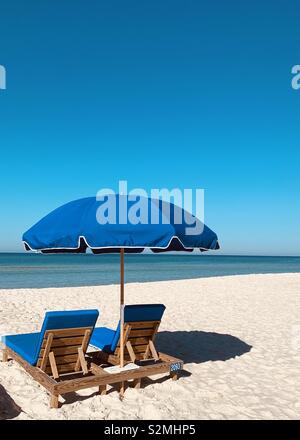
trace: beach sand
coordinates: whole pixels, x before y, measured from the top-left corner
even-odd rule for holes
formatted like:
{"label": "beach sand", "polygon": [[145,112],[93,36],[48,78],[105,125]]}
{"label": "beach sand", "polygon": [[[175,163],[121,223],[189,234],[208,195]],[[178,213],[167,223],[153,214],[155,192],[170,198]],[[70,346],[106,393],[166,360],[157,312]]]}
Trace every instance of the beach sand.
{"label": "beach sand", "polygon": [[[300,274],[271,274],[218,277],[189,280],[127,284],[126,289],[126,303],[165,303],[166,309],[157,340],[158,349],[182,358],[185,362],[184,373],[178,381],[166,380],[160,381],[146,380],[141,390],[127,389],[123,403],[119,399],[118,392],[113,387],[106,396],[98,396],[95,388],[82,391],[64,396],[66,402],[58,409],[49,409],[49,397],[44,388],[39,385],[14,362],[0,363],[0,418],[33,419],[269,419],[300,419]],[[114,327],[118,320],[118,307],[119,291],[117,285],[90,287],[0,290],[0,335],[40,330],[45,311],[84,308],[98,308],[100,312],[98,325]]]}

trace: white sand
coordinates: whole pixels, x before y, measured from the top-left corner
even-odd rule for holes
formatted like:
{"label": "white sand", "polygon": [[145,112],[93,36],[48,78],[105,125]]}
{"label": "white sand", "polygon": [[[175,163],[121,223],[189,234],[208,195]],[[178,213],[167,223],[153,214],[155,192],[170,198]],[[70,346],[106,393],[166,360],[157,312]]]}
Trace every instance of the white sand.
{"label": "white sand", "polygon": [[[49,409],[49,397],[45,390],[34,381],[14,362],[0,363],[0,418],[8,417],[20,419],[147,419],[151,418],[158,419],[233,419],[293,419],[300,418],[300,274],[236,276],[139,284],[135,283],[126,286],[127,303],[145,303],[162,302],[167,306],[157,342],[159,349],[184,358],[186,374],[177,382],[169,380],[156,383],[150,379],[141,390],[127,389],[123,403],[119,400],[117,391],[113,389],[107,396],[99,396],[91,389],[65,396],[67,402],[59,409]],[[85,308],[97,308],[102,312],[97,324],[114,327],[118,319],[118,286],[107,286],[76,288],[0,290],[0,334],[35,331],[39,329],[46,310]]]}

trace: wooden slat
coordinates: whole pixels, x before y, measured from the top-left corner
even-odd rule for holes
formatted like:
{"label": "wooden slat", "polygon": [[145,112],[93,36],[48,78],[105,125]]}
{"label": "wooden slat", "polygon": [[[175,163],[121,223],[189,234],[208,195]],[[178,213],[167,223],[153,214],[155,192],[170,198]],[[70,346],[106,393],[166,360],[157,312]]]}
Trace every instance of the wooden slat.
{"label": "wooden slat", "polygon": [[76,354],[74,354],[62,356],[57,356],[55,357],[57,365],[61,365],[66,364],[77,361],[78,357],[78,353]]}
{"label": "wooden slat", "polygon": [[[78,328],[74,328],[49,330],[46,332],[37,364],[38,367],[42,366],[48,374],[53,374],[53,370],[51,370],[50,360],[48,358],[48,353],[51,347],[57,368],[59,373],[77,371],[83,368],[86,374],[87,370],[86,362],[84,357],[89,341],[92,329],[92,327],[82,327]],[[81,363],[79,359],[78,348],[81,348],[82,352],[82,356]],[[50,334],[52,339],[51,344],[47,343],[48,339]],[[56,375],[55,370],[53,375]]]}
{"label": "wooden slat", "polygon": [[136,354],[136,358],[137,360],[141,360],[144,359],[144,353],[134,353]]}
{"label": "wooden slat", "polygon": [[102,375],[86,376],[82,378],[59,382],[55,387],[56,394],[63,394],[74,391],[101,385],[117,383],[133,379],[137,379],[154,375],[164,373],[169,373],[170,365],[173,362],[181,361],[179,359],[168,356],[169,361],[141,367],[137,369],[131,370],[124,372],[113,374],[106,373]]}
{"label": "wooden slat", "polygon": [[49,358],[52,374],[52,376],[55,378],[53,379],[57,379],[59,376],[55,359],[54,353],[51,351],[49,354]]}
{"label": "wooden slat", "polygon": [[[136,355],[138,360],[146,358],[149,356],[149,347],[148,345],[150,340],[154,340],[157,331],[161,321],[135,321],[133,322],[126,323],[125,327],[125,331],[130,330],[127,334],[127,339],[130,343],[135,355]],[[119,341],[116,348],[114,354],[116,357],[120,357],[120,341]],[[128,360],[128,353],[125,353],[125,359]],[[133,359],[133,353],[131,353],[131,359]],[[128,352],[128,346],[126,350]]]}
{"label": "wooden slat", "polygon": [[43,355],[41,359],[40,365],[39,365],[41,369],[42,370],[44,371],[48,362],[48,358],[51,347],[52,342],[53,338],[53,332],[52,334],[51,332],[47,334],[47,337],[45,337],[46,341],[46,343]]}
{"label": "wooden slat", "polygon": [[82,346],[81,347],[84,353],[85,353],[89,344],[89,342],[91,334],[91,329],[86,329],[86,331],[82,342]]}
{"label": "wooden slat", "polygon": [[[114,365],[118,365],[120,364],[120,360],[118,356],[114,354],[115,355],[105,353],[105,352],[98,351],[97,354],[97,359],[99,359],[102,363],[106,363]],[[139,360],[143,360],[148,358],[150,356],[145,356],[144,353],[136,353],[136,359]],[[129,362],[131,361],[128,353],[125,350],[125,361]]]}
{"label": "wooden slat", "polygon": [[[124,358],[126,361],[130,361],[131,363],[131,359],[129,354],[127,350],[125,350],[124,354]],[[117,360],[114,364],[119,365],[120,363],[120,358],[119,354],[116,356],[115,356]],[[142,354],[140,353],[135,353],[137,359],[141,359],[138,357]]]}
{"label": "wooden slat", "polygon": [[149,342],[149,346],[151,353],[153,357],[156,361],[160,358],[159,357],[153,342],[151,339]]}
{"label": "wooden slat", "polygon": [[[130,324],[126,324],[125,326],[124,333],[123,341],[124,347],[125,348],[128,337],[131,330],[131,326]],[[120,342],[120,338],[117,346],[115,350],[115,355],[119,357],[120,357],[120,364],[121,362],[121,353]],[[123,354],[124,354],[123,358],[125,359],[125,349]]]}
{"label": "wooden slat", "polygon": [[149,358],[150,348],[149,347],[149,343],[147,347],[147,348],[143,356],[144,361],[145,360]]}
{"label": "wooden slat", "polygon": [[126,343],[126,347],[128,351],[130,358],[132,362],[135,362],[136,358],[135,353],[130,342],[131,341],[127,341]]}
{"label": "wooden slat", "polygon": [[[76,363],[77,362],[72,362],[72,363],[60,365],[57,365],[58,373],[61,374],[65,373],[74,372],[75,367]],[[50,375],[52,374],[52,371],[50,366],[47,366],[45,372]]]}
{"label": "wooden slat", "polygon": [[153,334],[153,329],[149,329],[143,330],[137,329],[139,330],[131,330],[130,335],[132,337],[137,337],[152,336]]}
{"label": "wooden slat", "polygon": [[[78,353],[78,347],[81,347],[76,345],[75,345],[73,346],[59,347],[55,347],[51,346],[51,352],[52,350],[55,356],[59,356]],[[40,357],[42,357],[44,353],[44,349],[42,349],[40,353]]]}
{"label": "wooden slat", "polygon": [[[79,353],[79,358],[78,356],[75,368],[75,371],[79,371],[81,365],[84,371],[85,369],[85,367],[83,365],[84,355],[85,353],[90,339],[91,331],[90,329],[86,329],[82,342],[81,347],[79,347],[82,354]],[[82,357],[83,355],[83,359]]]}
{"label": "wooden slat", "polygon": [[[137,353],[135,350],[135,354],[136,360],[140,361],[141,360],[149,359],[149,357],[151,358],[153,357],[148,355],[145,359],[145,352]],[[131,362],[131,360],[129,354],[126,349],[124,356],[125,361],[130,362]],[[117,362],[115,362],[115,365],[119,365],[120,364],[120,360],[121,359],[117,358]],[[150,349],[149,352],[150,354]]]}
{"label": "wooden slat", "polygon": [[[78,358],[78,351],[77,354],[73,354],[64,356],[56,356],[55,358],[57,366],[65,364],[70,364],[68,363],[76,362]],[[37,364],[37,367],[40,367],[40,358]],[[50,364],[48,360],[47,365],[48,368]]]}
{"label": "wooden slat", "polygon": [[133,349],[135,353],[145,353],[146,350],[148,346],[148,344],[144,344],[146,345],[141,345],[133,346]]}
{"label": "wooden slat", "polygon": [[143,345],[148,344],[149,340],[149,338],[145,337],[138,337],[140,338],[133,337],[129,337],[128,341],[129,340],[131,342],[132,346]]}
{"label": "wooden slat", "polygon": [[49,335],[47,334],[49,333],[53,333],[54,337],[54,339],[56,338],[78,336],[84,336],[87,329],[92,330],[92,327],[81,327],[79,328],[75,328],[69,329],[71,328],[65,329],[61,329],[49,330],[45,332],[45,336]]}
{"label": "wooden slat", "polygon": [[[124,355],[124,359],[129,362],[132,362],[131,358],[129,354],[126,349]],[[135,354],[136,360],[140,360],[144,358],[144,353],[136,353],[135,351]],[[119,365],[120,364],[120,360],[118,357],[118,362],[117,360],[116,365]]]}
{"label": "wooden slat", "polygon": [[152,338],[153,343],[157,334],[160,323],[159,321],[154,328],[154,331],[152,337]]}
{"label": "wooden slat", "polygon": [[[82,344],[83,336],[78,336],[76,337],[64,337],[53,339],[51,347],[54,348],[69,346],[75,346],[75,345],[79,346]],[[42,349],[45,348],[46,343],[45,339],[43,340]]]}
{"label": "wooden slat", "polygon": [[153,328],[161,321],[134,321],[129,323],[132,329],[141,328],[141,329],[146,328]]}
{"label": "wooden slat", "polygon": [[[84,355],[82,347],[79,347],[78,350],[78,355],[81,367],[84,374],[88,374],[88,370],[86,361]],[[77,369],[77,362],[76,365],[75,369]]]}
{"label": "wooden slat", "polygon": [[107,375],[107,374],[103,369],[102,367],[92,362],[91,365],[91,372],[92,370],[93,374],[100,375]]}

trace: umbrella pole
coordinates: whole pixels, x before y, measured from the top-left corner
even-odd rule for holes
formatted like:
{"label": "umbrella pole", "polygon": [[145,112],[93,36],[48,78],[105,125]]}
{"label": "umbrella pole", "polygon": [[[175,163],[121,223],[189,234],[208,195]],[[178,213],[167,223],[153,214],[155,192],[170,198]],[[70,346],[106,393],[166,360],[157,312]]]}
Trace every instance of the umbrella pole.
{"label": "umbrella pole", "polygon": [[[124,248],[121,248],[120,251],[120,367],[122,368],[124,365]],[[123,397],[124,393],[124,382],[121,382],[120,393],[121,398]]]}

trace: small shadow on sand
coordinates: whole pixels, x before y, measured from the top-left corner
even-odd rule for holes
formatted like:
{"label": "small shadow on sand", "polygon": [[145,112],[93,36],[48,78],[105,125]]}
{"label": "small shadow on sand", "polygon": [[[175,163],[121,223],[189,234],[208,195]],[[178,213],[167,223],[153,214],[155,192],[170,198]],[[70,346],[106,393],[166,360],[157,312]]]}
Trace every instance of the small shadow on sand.
{"label": "small shadow on sand", "polygon": [[201,363],[209,361],[223,361],[240,356],[250,351],[252,347],[243,341],[236,337],[228,334],[222,334],[210,332],[196,331],[177,331],[171,332],[167,331],[163,331],[158,333],[156,340],[156,345],[159,351],[172,355],[181,359],[186,363]]}
{"label": "small shadow on sand", "polygon": [[22,410],[14,401],[6,391],[4,387],[0,384],[0,420],[12,419],[18,416],[22,411]]}

